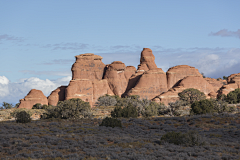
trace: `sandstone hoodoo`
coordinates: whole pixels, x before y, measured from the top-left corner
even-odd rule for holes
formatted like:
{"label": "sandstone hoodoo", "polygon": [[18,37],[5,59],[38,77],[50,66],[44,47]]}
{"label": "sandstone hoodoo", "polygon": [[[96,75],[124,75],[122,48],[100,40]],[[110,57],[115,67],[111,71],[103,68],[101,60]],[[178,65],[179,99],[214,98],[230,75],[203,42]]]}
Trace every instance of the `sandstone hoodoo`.
{"label": "sandstone hoodoo", "polygon": [[33,105],[36,105],[34,104],[39,103],[43,105],[46,104],[44,105],[48,105],[48,101],[46,96],[45,96],[41,90],[32,89],[27,95],[24,99],[20,99],[20,103],[18,107],[19,108],[23,108],[32,109]]}
{"label": "sandstone hoodoo", "polygon": [[227,81],[218,79],[218,80],[210,78],[203,78],[202,76],[196,68],[186,65],[180,65],[169,68],[166,73],[155,64],[155,57],[152,52],[152,50],[145,47],[141,53],[140,63],[137,69],[133,66],[126,66],[122,61],[115,61],[110,64],[106,65],[102,62],[102,57],[92,53],[88,53],[75,56],[77,61],[72,66],[72,80],[70,81],[68,86],[62,86],[53,91],[47,99],[41,91],[33,89],[29,93],[25,98],[20,100],[19,108],[32,108],[33,105],[37,103],[53,105],[57,105],[58,101],[62,101],[74,98],[79,98],[89,103],[93,108],[99,97],[106,94],[111,95],[117,95],[123,97],[133,95],[138,95],[142,98],[145,98],[159,102],[164,102],[167,106],[169,102],[173,102],[179,99],[178,93],[188,88],[193,88],[205,93],[208,98],[216,98],[217,94],[226,94],[240,86],[240,74],[233,74],[228,77]]}

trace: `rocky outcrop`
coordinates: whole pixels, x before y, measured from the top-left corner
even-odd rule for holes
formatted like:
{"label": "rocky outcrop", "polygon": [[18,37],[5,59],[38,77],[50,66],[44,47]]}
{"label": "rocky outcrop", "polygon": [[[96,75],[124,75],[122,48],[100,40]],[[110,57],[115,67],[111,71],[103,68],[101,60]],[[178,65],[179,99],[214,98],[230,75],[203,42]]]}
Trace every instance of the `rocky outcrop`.
{"label": "rocky outcrop", "polygon": [[104,77],[108,82],[110,88],[115,95],[121,96],[125,91],[127,87],[128,79],[126,79],[125,75],[125,71],[126,67],[125,64],[120,61],[114,61],[108,66],[105,74]]}
{"label": "rocky outcrop", "polygon": [[227,84],[222,86],[219,90],[218,92],[218,96],[219,95],[225,94],[226,95],[230,92],[236,90],[234,89],[240,88],[240,73],[236,74],[231,74],[227,79]]}
{"label": "rocky outcrop", "polygon": [[[85,101],[90,103],[91,106],[93,106],[99,97],[106,94],[113,95],[113,94],[108,85],[108,81],[106,80],[102,80],[103,75],[105,68],[105,64],[101,61],[103,57],[92,54],[87,53],[89,54],[84,54],[77,56],[76,57],[76,62],[73,64],[72,69],[72,79],[69,84],[67,88],[66,87],[65,98],[66,100],[74,98],[79,98]],[[115,67],[121,69],[121,65],[115,64]],[[112,66],[107,66],[110,67]]]}
{"label": "rocky outcrop", "polygon": [[59,87],[55,90],[51,92],[51,93],[48,97],[48,105],[56,106],[59,100],[60,101],[64,101],[65,99],[65,88],[66,90],[67,86],[62,86],[60,87]]}
{"label": "rocky outcrop", "polygon": [[182,80],[184,77],[191,76],[203,76],[199,73],[198,69],[195,68],[187,65],[180,65],[173,67],[169,68],[166,74],[167,74],[167,88],[169,89],[173,87],[179,83],[181,79]]}
{"label": "rocky outcrop", "polygon": [[139,95],[141,99],[142,98],[151,99],[160,94],[167,91],[167,86],[166,75],[164,71],[162,69],[158,68],[156,69],[147,71],[142,74],[139,78],[139,79],[134,88],[133,88],[126,94],[129,95]]}
{"label": "rocky outcrop", "polygon": [[72,66],[72,80],[83,79],[93,80],[98,79],[96,80],[101,80],[103,76],[105,65],[102,61],[102,57],[91,53],[85,53],[87,54],[83,54],[76,56],[75,55],[76,61]]}
{"label": "rocky outcrop", "polygon": [[215,93],[214,90],[213,86],[206,81],[202,76],[188,76],[184,78],[183,78],[176,86],[168,90],[167,92],[160,95],[154,98],[153,100],[157,102],[162,102],[166,105],[170,102],[174,102],[179,99],[178,93],[179,93],[186,89],[191,88],[197,89],[202,92],[206,95],[206,97],[210,98],[210,94],[212,97],[214,94],[214,92],[216,97],[216,91]]}
{"label": "rocky outcrop", "polygon": [[[208,78],[204,79],[196,68],[186,65],[179,65],[171,68],[165,73],[161,68],[157,68],[152,50],[145,47],[141,53],[140,63],[137,69],[132,66],[126,66],[122,61],[115,61],[108,65],[105,65],[102,61],[102,57],[91,53],[88,53],[75,56],[76,60],[71,69],[72,73],[72,79],[68,86],[63,86],[58,88],[51,93],[47,100],[43,94],[36,90],[32,90],[24,99],[20,100],[19,108],[30,108],[37,103],[53,105],[57,105],[58,101],[68,100],[74,98],[79,98],[89,103],[93,107],[98,98],[106,94],[122,96],[138,95],[142,98],[152,99],[158,102],[162,102],[166,103],[178,100],[178,93],[188,88],[194,88],[204,92],[206,96],[215,98],[219,94],[226,94],[240,86],[240,73],[229,76],[227,81]],[[227,85],[221,86],[226,83]]]}
{"label": "rocky outcrop", "polygon": [[217,92],[221,87],[227,83],[226,80],[218,79],[219,80],[212,78],[203,78],[210,84],[211,84],[214,89],[214,92]]}
{"label": "rocky outcrop", "polygon": [[137,70],[140,70],[144,68],[145,71],[150,70],[156,69],[157,67],[157,65],[155,63],[155,56],[153,54],[151,49],[149,48],[143,48],[143,51],[141,52],[140,65],[139,67],[141,67]]}
{"label": "rocky outcrop", "polygon": [[48,105],[48,101],[46,96],[45,96],[41,90],[32,89],[27,95],[24,99],[20,99],[20,103],[18,107],[19,108],[23,108],[32,109],[33,105],[36,105],[34,104],[39,103],[43,105],[46,104],[44,105]]}

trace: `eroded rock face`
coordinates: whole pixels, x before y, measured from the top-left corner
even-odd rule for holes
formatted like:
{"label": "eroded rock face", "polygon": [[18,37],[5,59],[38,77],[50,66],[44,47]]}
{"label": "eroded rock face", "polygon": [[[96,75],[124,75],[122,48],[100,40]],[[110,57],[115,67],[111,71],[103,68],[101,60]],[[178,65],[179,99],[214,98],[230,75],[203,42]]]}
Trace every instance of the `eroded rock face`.
{"label": "eroded rock face", "polygon": [[136,83],[135,87],[131,89],[130,90],[127,94],[128,95],[138,95],[141,97],[139,98],[144,98],[151,99],[160,94],[167,91],[167,86],[166,75],[164,71],[162,69],[158,68],[157,69],[151,70],[145,72],[141,75],[138,76],[140,76],[138,81]]}
{"label": "eroded rock face", "polygon": [[128,81],[128,80],[125,76],[125,71],[126,67],[125,64],[120,61],[113,61],[108,67],[104,76],[104,79],[106,79],[110,88],[115,95],[121,96],[125,91],[127,87]]}
{"label": "eroded rock face", "polygon": [[76,56],[76,61],[73,65],[71,71],[72,69],[72,80],[83,79],[93,80],[98,79],[96,80],[101,80],[103,76],[105,65],[102,61],[102,57],[91,53],[85,53],[87,54],[83,54]]}
{"label": "eroded rock face", "polygon": [[157,68],[157,65],[155,63],[155,56],[153,54],[151,49],[149,48],[143,48],[143,51],[141,53],[140,65],[138,70],[142,70],[144,69],[145,71],[155,69]]}
{"label": "eroded rock face", "polygon": [[172,88],[173,87],[179,83],[179,81],[183,79],[184,77],[191,76],[203,76],[199,73],[198,69],[195,68],[187,65],[180,65],[173,67],[169,68],[166,74],[167,74],[167,85],[168,89]]}
{"label": "eroded rock face", "polygon": [[219,89],[218,94],[219,95],[225,94],[226,95],[230,92],[236,90],[234,89],[240,88],[240,73],[236,73],[238,74],[231,74],[227,79],[227,83],[229,84],[224,85]]}
{"label": "eroded rock face", "polygon": [[34,104],[39,103],[43,105],[46,104],[44,105],[48,105],[48,101],[46,96],[45,96],[41,90],[32,89],[27,95],[24,99],[20,99],[20,103],[18,107],[19,108],[23,108],[32,109],[33,105],[36,105]]}
{"label": "eroded rock face", "polygon": [[90,102],[88,103],[93,107],[98,98],[106,94],[113,95],[112,91],[111,90],[108,85],[107,80],[103,80],[97,81],[99,80],[90,81],[92,80],[71,80],[68,87],[66,88],[65,99],[68,100],[74,98],[79,98],[86,102]]}
{"label": "eroded rock face", "polygon": [[223,80],[219,79],[219,80],[212,78],[203,78],[210,84],[211,84],[214,89],[214,92],[217,92],[222,86],[226,84],[226,80]]}
{"label": "eroded rock face", "polygon": [[66,90],[67,86],[62,86],[60,87],[59,87],[55,90],[51,92],[51,93],[48,97],[48,105],[58,106],[57,105],[58,101],[64,101],[65,99],[65,88]]}
{"label": "eroded rock face", "polygon": [[210,98],[210,96],[215,96],[217,95],[215,91],[214,93],[214,89],[213,86],[206,81],[202,76],[190,76],[183,78],[176,86],[170,89],[166,92],[160,95],[155,98],[154,97],[154,101],[158,102],[162,102],[166,105],[170,102],[174,102],[179,99],[178,93],[179,93],[186,89],[191,88],[197,89],[205,94],[207,98]]}

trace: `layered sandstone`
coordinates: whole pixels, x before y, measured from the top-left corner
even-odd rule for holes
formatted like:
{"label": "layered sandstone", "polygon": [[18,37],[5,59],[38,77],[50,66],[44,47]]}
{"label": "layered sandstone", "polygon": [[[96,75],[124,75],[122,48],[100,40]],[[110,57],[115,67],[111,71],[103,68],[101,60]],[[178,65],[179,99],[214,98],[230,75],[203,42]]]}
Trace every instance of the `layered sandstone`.
{"label": "layered sandstone", "polygon": [[225,94],[226,95],[230,92],[236,90],[234,89],[240,88],[240,73],[236,73],[238,74],[231,74],[227,79],[227,83],[229,84],[224,85],[219,89],[218,94],[219,95]]}
{"label": "layered sandstone", "polygon": [[124,92],[125,92],[128,85],[129,78],[134,74],[136,70],[135,67],[131,66],[126,67],[125,64],[120,61],[115,61],[108,65],[106,71],[106,72],[104,76],[104,79],[106,79],[110,88],[114,94],[115,95],[117,95],[121,97]]}
{"label": "layered sandstone", "polygon": [[176,86],[168,90],[167,92],[160,95],[154,98],[154,101],[158,102],[162,102],[166,105],[170,102],[174,102],[179,99],[178,93],[179,93],[186,89],[191,88],[197,89],[202,92],[207,96],[205,97],[211,98],[209,97],[214,95],[214,92],[215,94],[216,97],[216,92],[214,90],[213,86],[206,81],[202,76],[188,76],[184,78],[176,85]]}
{"label": "layered sandstone", "polygon": [[[73,65],[72,68],[72,79],[66,89],[65,94],[65,98],[66,100],[74,98],[79,98],[85,101],[85,102],[89,102],[92,107],[99,97],[106,94],[113,95],[113,94],[108,85],[108,81],[106,80],[102,80],[103,74],[104,74],[105,66],[103,62],[101,61],[103,57],[88,53],[86,54],[82,54],[78,56],[76,56],[76,61]],[[115,67],[120,67],[121,69],[121,66],[115,63]]]}
{"label": "layered sandstone", "polygon": [[141,97],[139,98],[151,99],[160,94],[167,91],[167,81],[165,72],[162,69],[158,68],[156,69],[147,71],[140,75],[139,79],[136,83],[135,87],[129,90],[130,91],[126,94],[129,95],[138,95]]}
{"label": "layered sandstone", "polygon": [[191,76],[203,76],[199,73],[198,69],[195,68],[187,65],[180,65],[173,67],[169,68],[166,74],[167,74],[167,88],[169,89],[173,87],[179,83],[181,79],[182,80],[184,77]]}
{"label": "layered sandstone", "polygon": [[27,96],[24,97],[24,99],[20,99],[20,103],[18,107],[19,108],[23,108],[32,109],[33,105],[36,105],[34,104],[39,103],[43,105],[48,105],[48,101],[46,96],[45,96],[41,90],[32,89],[27,95]]}
{"label": "layered sandstone", "polygon": [[48,105],[56,106],[59,100],[60,101],[64,101],[65,99],[65,89],[68,87],[66,86],[61,86],[59,87],[55,90],[51,92],[51,93],[48,97]]}
{"label": "layered sandstone", "polygon": [[205,78],[206,81],[210,84],[211,84],[214,89],[214,92],[217,92],[222,86],[226,84],[226,80],[218,79],[219,80],[212,78]]}
{"label": "layered sandstone", "polygon": [[102,57],[91,53],[85,53],[87,54],[83,54],[76,56],[75,55],[76,61],[72,66],[72,80],[83,79],[96,80],[94,79],[100,80],[102,79],[104,71],[105,65],[102,61]]}
{"label": "layered sandstone", "polygon": [[155,56],[153,54],[151,49],[149,48],[143,48],[143,52],[142,50],[141,55],[139,69],[137,70],[143,70],[145,71],[155,69],[157,68],[157,65],[155,63]]}

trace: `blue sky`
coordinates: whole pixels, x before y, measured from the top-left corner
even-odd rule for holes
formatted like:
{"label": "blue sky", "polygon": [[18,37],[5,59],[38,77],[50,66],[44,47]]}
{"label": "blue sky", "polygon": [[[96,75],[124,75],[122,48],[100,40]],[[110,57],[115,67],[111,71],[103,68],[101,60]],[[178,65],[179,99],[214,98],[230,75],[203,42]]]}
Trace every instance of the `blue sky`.
{"label": "blue sky", "polygon": [[19,99],[24,97],[32,88],[41,89],[47,97],[53,89],[61,85],[67,85],[71,77],[71,66],[75,60],[74,56],[85,53],[93,53],[102,56],[104,64],[108,64],[119,59],[127,65],[132,65],[136,67],[139,63],[139,59],[142,48],[151,48],[156,58],[155,63],[166,72],[168,68],[176,65],[185,64],[193,66],[197,68],[207,76],[216,78],[240,72],[240,13],[239,8],[240,4],[239,0],[231,1],[213,0],[209,1],[205,0],[198,1],[186,0],[172,0],[168,1],[158,0],[150,0],[146,1],[140,0],[122,1],[104,0],[91,0],[87,1],[79,0],[53,0],[49,1],[45,0],[28,0],[14,1],[0,0],[0,55],[1,59],[0,68],[0,104],[4,101],[12,103],[17,103]]}

